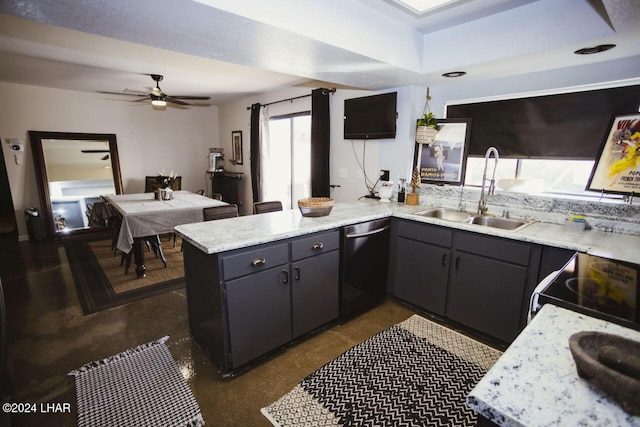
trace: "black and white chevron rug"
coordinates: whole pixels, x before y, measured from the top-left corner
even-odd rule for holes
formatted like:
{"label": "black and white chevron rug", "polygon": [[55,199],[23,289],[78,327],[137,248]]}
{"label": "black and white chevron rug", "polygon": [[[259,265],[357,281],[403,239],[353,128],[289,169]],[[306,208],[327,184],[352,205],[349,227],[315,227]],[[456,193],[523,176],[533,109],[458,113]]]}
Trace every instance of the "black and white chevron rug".
{"label": "black and white chevron rug", "polygon": [[198,405],[188,385],[182,376],[175,361],[165,343],[168,337],[160,339],[123,352],[105,359],[89,363],[80,368],[69,373],[75,377],[78,411],[78,426],[103,426],[107,427],[118,426],[203,426],[204,422]]}
{"label": "black and white chevron rug", "polygon": [[476,424],[476,415],[465,404],[466,396],[499,357],[501,352],[417,315],[385,330],[347,351],[306,378],[289,393],[261,411],[274,426],[471,426]]}

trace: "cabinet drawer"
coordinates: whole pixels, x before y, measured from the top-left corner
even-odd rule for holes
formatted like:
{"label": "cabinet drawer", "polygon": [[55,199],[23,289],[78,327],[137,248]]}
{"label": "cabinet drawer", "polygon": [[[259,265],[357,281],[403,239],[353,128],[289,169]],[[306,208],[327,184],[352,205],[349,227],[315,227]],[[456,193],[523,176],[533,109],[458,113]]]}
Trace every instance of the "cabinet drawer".
{"label": "cabinet drawer", "polygon": [[462,251],[468,252],[517,264],[527,266],[529,263],[531,248],[529,244],[516,242],[495,237],[484,236],[473,233],[458,232],[456,236],[456,249]]}
{"label": "cabinet drawer", "polygon": [[302,238],[292,241],[291,245],[292,251],[292,260],[294,261],[332,251],[339,248],[340,241],[339,230],[335,230],[328,232],[318,233],[311,236]]}
{"label": "cabinet drawer", "polygon": [[254,273],[288,263],[288,243],[282,243],[276,245],[265,247],[239,251],[222,257],[223,273],[224,280],[228,280],[245,275]]}
{"label": "cabinet drawer", "polygon": [[417,222],[407,221],[400,221],[398,229],[398,235],[407,238],[448,248],[451,248],[452,242],[453,230],[446,228]]}

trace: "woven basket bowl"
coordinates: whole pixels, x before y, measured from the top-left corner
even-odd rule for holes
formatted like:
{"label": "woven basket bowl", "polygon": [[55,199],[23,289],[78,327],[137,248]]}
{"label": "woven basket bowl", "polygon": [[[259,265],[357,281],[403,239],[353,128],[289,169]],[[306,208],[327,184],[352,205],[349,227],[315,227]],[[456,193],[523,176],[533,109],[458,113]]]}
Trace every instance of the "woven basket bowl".
{"label": "woven basket bowl", "polygon": [[329,215],[333,207],[333,199],[326,197],[311,197],[313,198],[302,199],[298,200],[298,206],[302,215],[306,217],[317,217]]}

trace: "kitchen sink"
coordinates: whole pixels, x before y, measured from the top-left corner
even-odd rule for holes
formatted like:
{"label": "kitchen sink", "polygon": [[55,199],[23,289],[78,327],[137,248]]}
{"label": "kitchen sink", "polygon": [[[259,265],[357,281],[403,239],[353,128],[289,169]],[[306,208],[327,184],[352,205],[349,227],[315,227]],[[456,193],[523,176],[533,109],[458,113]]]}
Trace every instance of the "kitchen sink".
{"label": "kitchen sink", "polygon": [[440,207],[414,213],[420,216],[445,220],[455,222],[464,223],[510,231],[517,231],[525,227],[535,221],[518,218],[513,218],[497,217],[485,215],[478,215],[464,211],[459,211],[453,208]]}
{"label": "kitchen sink", "polygon": [[533,221],[522,219],[498,217],[476,215],[462,221],[466,223],[512,231],[517,231],[532,223]]}
{"label": "kitchen sink", "polygon": [[459,211],[455,209],[442,207],[440,208],[433,208],[425,211],[417,212],[416,215],[427,217],[440,219],[457,222],[461,222],[468,219],[474,215],[470,213],[463,211]]}

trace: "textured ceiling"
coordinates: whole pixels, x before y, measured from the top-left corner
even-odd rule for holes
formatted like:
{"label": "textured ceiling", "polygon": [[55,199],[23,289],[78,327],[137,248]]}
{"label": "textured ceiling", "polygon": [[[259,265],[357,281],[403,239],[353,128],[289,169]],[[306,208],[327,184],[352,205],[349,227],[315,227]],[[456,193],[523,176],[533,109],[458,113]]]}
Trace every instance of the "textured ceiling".
{"label": "textured ceiling", "polygon": [[[389,0],[344,0],[338,1],[298,0],[135,0],[41,0],[37,1],[3,0],[0,4],[0,81],[85,91],[147,90],[153,83],[146,73],[164,74],[161,88],[170,95],[208,95],[217,104],[249,95],[297,85],[320,85],[378,90],[402,85],[455,84],[455,80],[447,80],[440,76],[446,71],[466,70],[465,82],[480,82],[487,79],[525,75],[530,72],[565,69],[602,61],[621,61],[630,68],[628,74],[638,77],[640,62],[640,0],[464,0],[420,18],[404,12]],[[598,55],[577,56],[572,51],[601,43],[616,43],[618,48]]]}

